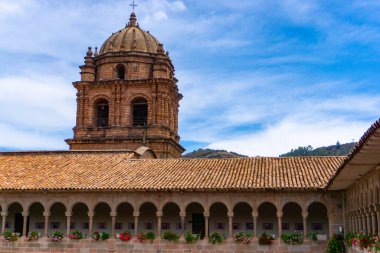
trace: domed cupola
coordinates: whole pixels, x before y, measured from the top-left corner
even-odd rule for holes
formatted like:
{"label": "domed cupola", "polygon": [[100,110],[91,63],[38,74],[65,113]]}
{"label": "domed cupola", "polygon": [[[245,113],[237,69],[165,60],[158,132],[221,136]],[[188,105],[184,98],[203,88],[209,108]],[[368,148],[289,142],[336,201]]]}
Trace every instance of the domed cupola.
{"label": "domed cupola", "polygon": [[74,138],[66,140],[72,150],[135,150],[142,146],[151,150],[160,158],[167,158],[180,157],[184,149],[179,142],[180,138],[178,134],[178,122],[179,102],[182,97],[178,89],[177,80],[174,75],[175,69],[168,52],[165,52],[162,44],[148,32],[141,29],[137,22],[136,15],[132,11],[127,27],[111,35],[103,44],[100,50],[95,47],[94,53],[90,46],[85,56],[84,65],[80,66],[81,80],[73,83],[77,91],[77,120],[74,129]]}
{"label": "domed cupola", "polygon": [[124,29],[112,34],[103,44],[101,48],[99,53],[102,54],[110,52],[127,51],[132,51],[150,53],[158,53],[159,49],[162,45],[158,40],[147,31],[142,30],[139,26],[137,22],[136,16],[133,11],[130,16],[129,22]]}

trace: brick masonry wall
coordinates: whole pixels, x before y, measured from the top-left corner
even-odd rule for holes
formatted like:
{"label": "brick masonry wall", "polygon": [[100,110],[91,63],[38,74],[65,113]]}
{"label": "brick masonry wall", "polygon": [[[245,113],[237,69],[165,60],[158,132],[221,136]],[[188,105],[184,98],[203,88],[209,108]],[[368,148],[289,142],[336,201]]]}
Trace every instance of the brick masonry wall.
{"label": "brick masonry wall", "polygon": [[33,252],[38,253],[47,252],[88,253],[113,252],[118,253],[231,253],[229,252],[242,253],[254,252],[261,253],[290,253],[294,252],[313,253],[326,253],[327,241],[320,241],[314,242],[305,240],[304,244],[295,246],[286,244],[277,240],[273,241],[273,245],[267,246],[258,245],[257,238],[248,244],[225,240],[222,244],[214,245],[202,240],[194,244],[187,244],[183,241],[177,242],[169,242],[162,240],[156,240],[153,242],[146,242],[142,243],[133,240],[128,242],[123,242],[119,240],[95,241],[92,239],[84,239],[80,241],[65,239],[61,242],[57,243],[44,238],[34,242],[28,242],[21,239],[16,242],[0,242],[0,252],[21,252],[19,253]]}

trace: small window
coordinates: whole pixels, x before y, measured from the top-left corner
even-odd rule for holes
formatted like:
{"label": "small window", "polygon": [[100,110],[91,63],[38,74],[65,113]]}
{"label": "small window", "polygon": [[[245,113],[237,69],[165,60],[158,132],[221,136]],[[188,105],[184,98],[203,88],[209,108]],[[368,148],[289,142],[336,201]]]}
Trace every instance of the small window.
{"label": "small window", "polygon": [[133,126],[147,126],[148,111],[148,107],[147,102],[145,99],[141,98],[136,100],[132,103],[133,113]]}
{"label": "small window", "polygon": [[118,65],[117,68],[117,78],[123,80],[125,79],[125,69],[124,65]]}
{"label": "small window", "polygon": [[109,109],[109,105],[107,100],[100,100],[95,104],[96,120],[96,126],[99,127],[108,127]]}

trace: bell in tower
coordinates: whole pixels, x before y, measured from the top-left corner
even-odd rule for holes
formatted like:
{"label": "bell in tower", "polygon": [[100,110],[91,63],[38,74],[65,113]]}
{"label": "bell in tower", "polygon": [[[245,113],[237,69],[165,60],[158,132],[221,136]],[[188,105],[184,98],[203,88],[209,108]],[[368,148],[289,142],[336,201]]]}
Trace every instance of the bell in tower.
{"label": "bell in tower", "polygon": [[177,84],[178,80],[174,77],[174,67],[171,60],[160,42],[153,36],[139,27],[135,13],[133,12],[126,27],[111,35],[103,44],[99,51],[96,47],[94,54],[90,47],[86,53],[84,65],[80,66],[81,80],[73,83],[77,91],[77,110],[76,125],[74,129],[74,138],[66,140],[71,150],[135,150],[142,146],[148,147],[160,158],[178,158],[185,149],[179,144],[178,125],[179,102],[183,96],[179,93]]}

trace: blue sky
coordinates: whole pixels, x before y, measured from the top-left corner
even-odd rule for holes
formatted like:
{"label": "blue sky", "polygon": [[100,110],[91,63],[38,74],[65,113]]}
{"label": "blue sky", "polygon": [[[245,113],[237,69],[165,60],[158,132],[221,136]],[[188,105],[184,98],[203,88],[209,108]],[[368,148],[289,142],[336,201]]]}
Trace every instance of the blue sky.
{"label": "blue sky", "polygon": [[[380,21],[378,17],[380,2],[376,0],[340,1],[269,0],[243,1],[212,0],[207,1],[139,0],[136,12],[140,26],[157,37],[169,52],[175,66],[180,89],[184,96],[180,108],[180,128],[181,142],[188,151],[205,147],[225,149],[252,156],[276,156],[299,146],[311,145],[315,147],[358,140],[364,132],[380,115]],[[70,83],[79,80],[79,69],[88,46],[100,46],[111,33],[123,28],[129,17],[130,12],[129,1],[123,0],[48,0],[0,0],[0,115],[0,150],[59,150],[68,148],[63,140],[72,136],[72,128],[75,123],[75,90]]]}

